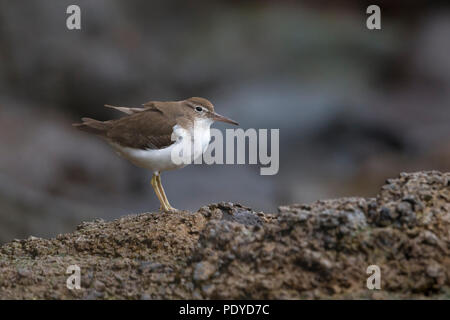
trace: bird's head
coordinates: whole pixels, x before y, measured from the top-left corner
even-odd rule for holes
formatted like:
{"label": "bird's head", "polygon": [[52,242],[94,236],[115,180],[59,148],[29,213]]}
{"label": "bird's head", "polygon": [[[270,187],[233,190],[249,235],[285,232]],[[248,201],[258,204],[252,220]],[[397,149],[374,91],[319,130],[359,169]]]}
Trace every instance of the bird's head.
{"label": "bird's head", "polygon": [[208,100],[203,98],[197,97],[192,97],[184,101],[186,106],[189,108],[188,111],[193,117],[195,119],[208,119],[212,121],[219,121],[228,123],[236,125],[240,125],[236,121],[221,115],[215,112],[213,104]]}

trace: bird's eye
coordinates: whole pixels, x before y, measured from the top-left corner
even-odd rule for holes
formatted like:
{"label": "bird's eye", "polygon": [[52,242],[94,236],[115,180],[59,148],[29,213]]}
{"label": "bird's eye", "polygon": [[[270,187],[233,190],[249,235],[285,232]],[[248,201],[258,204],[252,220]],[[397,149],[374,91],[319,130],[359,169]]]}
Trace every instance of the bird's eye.
{"label": "bird's eye", "polygon": [[203,111],[203,108],[198,106],[194,109],[199,112]]}

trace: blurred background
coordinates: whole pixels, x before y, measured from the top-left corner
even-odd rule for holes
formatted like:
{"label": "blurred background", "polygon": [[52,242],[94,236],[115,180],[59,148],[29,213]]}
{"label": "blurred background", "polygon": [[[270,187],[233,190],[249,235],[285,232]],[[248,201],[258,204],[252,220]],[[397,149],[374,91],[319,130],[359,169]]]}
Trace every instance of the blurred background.
{"label": "blurred background", "polygon": [[[168,198],[175,207],[193,210],[210,203],[222,201],[240,202],[257,210],[275,212],[278,205],[345,196],[374,196],[386,178],[396,176],[399,172],[434,169],[448,172],[450,164],[450,7],[443,2],[419,1],[380,1],[382,30],[368,30],[366,9],[373,1],[206,1],[70,0],[0,0],[0,243],[31,235],[48,237],[72,230],[82,221],[97,218],[108,220],[127,214],[157,210],[159,204],[150,185],[151,173],[133,166],[119,157],[100,139],[75,130],[70,125],[84,115],[102,120],[121,116],[118,112],[102,107],[106,104],[137,106],[149,100],[178,100],[193,96],[206,97],[214,103],[218,112],[239,121],[242,128],[280,128],[280,170],[276,176],[260,176],[258,165],[195,165],[162,175]],[[71,3],[81,6],[81,32],[66,29],[66,9]]]}

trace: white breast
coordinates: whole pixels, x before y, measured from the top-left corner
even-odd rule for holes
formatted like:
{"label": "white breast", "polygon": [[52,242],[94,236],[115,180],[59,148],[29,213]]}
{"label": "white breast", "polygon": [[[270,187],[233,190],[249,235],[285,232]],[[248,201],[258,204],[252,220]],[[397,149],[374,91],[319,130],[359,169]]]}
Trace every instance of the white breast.
{"label": "white breast", "polygon": [[209,119],[204,119],[200,120],[196,120],[194,126],[194,133],[191,132],[192,135],[195,135],[195,139],[199,139],[199,144],[200,144],[202,148],[202,152],[203,154],[206,150],[211,140],[210,127],[212,125],[213,121]]}
{"label": "white breast", "polygon": [[124,147],[114,143],[111,144],[118,154],[125,158],[137,166],[156,172],[172,170],[184,167],[187,164],[181,163],[177,163],[172,160],[174,148],[180,148],[180,144],[186,141],[186,139],[191,139],[191,145],[194,146],[196,142],[201,147],[201,151],[196,153],[192,152],[191,163],[203,153],[207,148],[211,139],[210,128],[212,121],[208,119],[204,120],[196,121],[193,128],[188,131],[177,125],[174,126],[173,139],[175,143],[163,149],[144,149],[146,150]]}

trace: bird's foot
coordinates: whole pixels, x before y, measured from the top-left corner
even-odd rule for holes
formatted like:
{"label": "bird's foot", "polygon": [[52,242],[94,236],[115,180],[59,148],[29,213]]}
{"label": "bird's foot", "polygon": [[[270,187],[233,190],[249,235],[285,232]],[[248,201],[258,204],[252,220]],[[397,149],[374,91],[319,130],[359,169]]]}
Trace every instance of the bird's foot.
{"label": "bird's foot", "polygon": [[164,213],[174,213],[179,211],[181,211],[177,209],[172,207],[171,206],[167,207],[160,206],[159,210]]}

